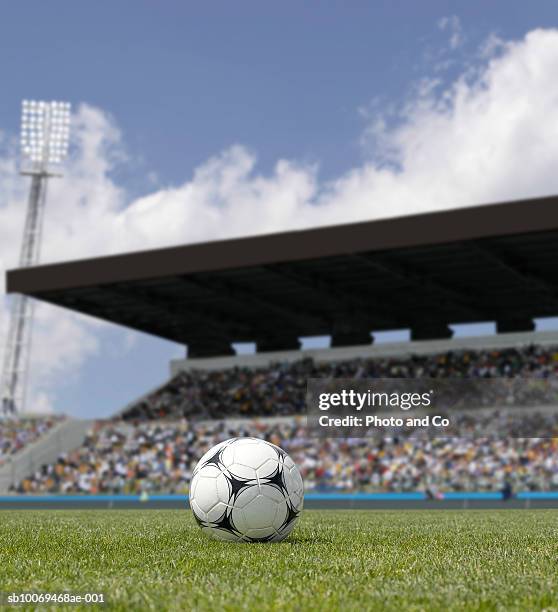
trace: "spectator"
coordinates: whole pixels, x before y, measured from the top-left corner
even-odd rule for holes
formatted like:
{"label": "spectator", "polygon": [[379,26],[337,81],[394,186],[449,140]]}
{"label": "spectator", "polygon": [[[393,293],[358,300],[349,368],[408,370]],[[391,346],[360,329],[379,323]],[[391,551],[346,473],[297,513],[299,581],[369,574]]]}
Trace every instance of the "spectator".
{"label": "spectator", "polygon": [[[558,347],[526,346],[528,347],[477,351],[463,350],[431,355],[417,355],[363,359],[359,358],[340,362],[317,363],[308,358],[292,363],[274,364],[258,369],[236,368],[214,371],[182,371],[161,388],[127,410],[122,417],[126,420],[169,418],[225,418],[229,416],[268,416],[304,413],[307,378],[316,378],[506,378],[517,377],[555,380],[558,370]],[[520,399],[525,404],[538,402],[537,390],[526,386]],[[558,401],[558,389],[551,384],[547,391],[554,401]],[[503,394],[506,387],[502,385],[502,397],[493,399],[507,404],[509,398]]]}
{"label": "spectator", "polygon": [[306,490],[329,491],[430,491],[439,496],[448,491],[482,490],[487,491],[502,490],[506,487],[522,490],[543,490],[558,489],[558,439],[523,439],[504,438],[438,439],[400,437],[382,440],[360,439],[341,439],[309,440],[305,437],[302,419],[294,417],[279,420],[263,420],[236,422],[215,421],[207,423],[182,421],[178,422],[98,423],[81,448],[60,458],[56,463],[45,466],[35,474],[19,483],[16,490],[22,493],[134,493],[148,492],[187,493],[191,475],[197,461],[211,446],[224,439],[241,436],[262,437],[285,448],[302,471]]}
{"label": "spectator", "polygon": [[[475,351],[463,350],[433,355],[388,357],[320,363],[307,359],[255,369],[238,368],[216,371],[190,371],[181,373],[157,391],[134,405],[119,419],[97,424],[82,446],[18,484],[16,490],[20,492],[134,493],[147,492],[186,492],[196,460],[212,445],[226,438],[251,435],[265,438],[287,450],[301,469],[307,490],[378,491],[429,491],[434,496],[449,491],[482,490],[558,490],[558,427],[550,421],[546,430],[557,438],[513,438],[510,424],[493,411],[486,418],[457,424],[468,426],[469,438],[433,439],[403,435],[382,440],[358,439],[308,440],[299,414],[304,410],[307,378],[312,377],[352,378],[492,378],[509,379],[516,377],[545,382],[541,397],[539,385],[521,385],[518,398],[510,394],[507,385],[495,386],[501,390],[501,397],[489,397],[491,403],[508,405],[518,400],[526,404],[547,400],[557,402],[558,347],[529,346],[520,348]],[[525,411],[525,422],[541,423],[539,414]],[[501,431],[500,436],[486,437],[486,431]],[[254,421],[237,417],[258,417]]]}
{"label": "spectator", "polygon": [[25,418],[7,418],[0,421],[0,466],[5,463],[9,456],[13,455],[21,450],[26,446],[35,441],[55,425],[65,418],[61,416],[49,416],[47,417]]}

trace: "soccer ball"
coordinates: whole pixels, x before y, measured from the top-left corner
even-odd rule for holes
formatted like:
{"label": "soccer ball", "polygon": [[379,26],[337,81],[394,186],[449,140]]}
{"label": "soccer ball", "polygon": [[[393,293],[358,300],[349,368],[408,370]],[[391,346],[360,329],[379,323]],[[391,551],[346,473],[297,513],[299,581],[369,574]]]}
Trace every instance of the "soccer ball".
{"label": "soccer ball", "polygon": [[303,483],[299,470],[286,452],[271,443],[255,438],[234,438],[214,446],[199,461],[193,473],[189,498],[194,517],[204,532],[220,540],[246,542],[277,542],[287,537],[293,529],[303,508]]}

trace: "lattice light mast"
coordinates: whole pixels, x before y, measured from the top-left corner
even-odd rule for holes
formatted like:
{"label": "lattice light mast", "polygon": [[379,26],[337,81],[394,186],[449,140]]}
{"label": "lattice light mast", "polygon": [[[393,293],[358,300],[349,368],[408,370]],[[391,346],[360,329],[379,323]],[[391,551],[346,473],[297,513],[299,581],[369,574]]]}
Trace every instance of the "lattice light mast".
{"label": "lattice light mast", "polygon": [[[24,100],[22,104],[21,139],[22,167],[21,174],[32,177],[19,262],[19,267],[29,267],[37,264],[39,260],[43,217],[46,198],[48,177],[61,176],[59,169],[68,152],[71,107],[69,103],[53,101],[49,102]],[[11,414],[25,410],[27,374],[31,341],[33,313],[33,302],[23,295],[17,295],[12,300],[10,325],[5,350],[1,393],[3,414]]]}

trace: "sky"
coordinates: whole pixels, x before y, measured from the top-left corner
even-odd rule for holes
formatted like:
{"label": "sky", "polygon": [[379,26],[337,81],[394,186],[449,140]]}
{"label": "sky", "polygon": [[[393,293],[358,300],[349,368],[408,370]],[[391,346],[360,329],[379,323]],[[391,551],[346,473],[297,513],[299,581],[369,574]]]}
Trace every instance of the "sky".
{"label": "sky", "polygon": [[[558,193],[558,15],[554,1],[395,2],[237,3],[120,0],[112,3],[21,1],[0,6],[0,293],[5,269],[16,267],[28,188],[27,178],[19,176],[18,130],[21,99],[67,100],[73,104],[71,154],[64,168],[65,178],[50,181],[42,259],[47,262],[235,236],[375,218]],[[107,416],[167,378],[169,359],[184,355],[184,347],[39,303],[35,314],[29,410],[64,412],[78,416]],[[0,295],[0,354],[7,328],[9,300]]]}

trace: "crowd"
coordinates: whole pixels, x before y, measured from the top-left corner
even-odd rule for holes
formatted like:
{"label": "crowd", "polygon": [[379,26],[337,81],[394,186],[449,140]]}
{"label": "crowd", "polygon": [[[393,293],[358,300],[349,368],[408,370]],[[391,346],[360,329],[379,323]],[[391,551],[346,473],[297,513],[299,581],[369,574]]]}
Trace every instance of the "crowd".
{"label": "crowd", "polygon": [[[292,363],[273,364],[263,368],[234,368],[216,371],[183,371],[164,386],[129,408],[123,415],[123,419],[190,418],[220,418],[237,415],[253,417],[304,413],[307,378],[435,378],[439,379],[500,378],[531,378],[556,380],[558,372],[558,347],[529,346],[527,347],[476,351],[462,350],[433,355],[418,355],[364,359],[360,358],[338,362],[318,363],[308,358]],[[503,386],[501,401],[510,403]],[[558,390],[551,387],[552,399],[558,399]],[[456,387],[456,393],[463,388]],[[523,397],[522,402],[530,400]]]}
{"label": "crowd", "polygon": [[341,439],[309,440],[305,435],[304,421],[300,416],[278,420],[191,422],[184,420],[178,422],[98,423],[81,448],[59,458],[56,463],[46,466],[19,484],[15,490],[22,493],[155,493],[187,493],[190,477],[197,461],[211,446],[224,439],[240,436],[255,436],[264,438],[284,448],[292,457],[302,472],[306,490],[377,491],[428,491],[499,490],[506,484],[513,486],[514,490],[541,490],[558,489],[558,439],[516,439],[505,437],[454,439],[433,439],[401,436],[387,439]]}
{"label": "crowd", "polygon": [[47,416],[49,417],[26,418],[6,418],[0,421],[0,466],[5,463],[8,457],[18,452],[27,445],[35,441],[55,425],[61,421],[63,417],[59,416]]}
{"label": "crowd", "polygon": [[[252,435],[265,438],[285,448],[301,469],[307,490],[426,491],[498,490],[507,485],[517,490],[539,490],[558,489],[558,428],[556,422],[548,424],[538,412],[523,413],[510,424],[495,410],[483,419],[476,419],[473,425],[463,415],[467,436],[443,439],[409,436],[405,431],[386,439],[308,439],[301,414],[304,410],[307,379],[311,377],[353,378],[405,378],[530,380],[512,392],[504,384],[501,398],[492,395],[489,402],[513,404],[518,393],[526,403],[557,399],[558,347],[533,346],[521,348],[476,351],[464,350],[435,355],[346,360],[334,363],[317,363],[309,359],[257,369],[239,368],[217,371],[184,371],[154,393],[140,401],[112,421],[97,423],[81,448],[61,456],[15,486],[17,492],[131,493],[146,492],[186,492],[196,460],[213,444],[230,437]],[[530,430],[547,431],[546,437],[518,438],[514,426],[528,432],[531,421],[536,426]],[[463,429],[451,433],[458,437]]]}

